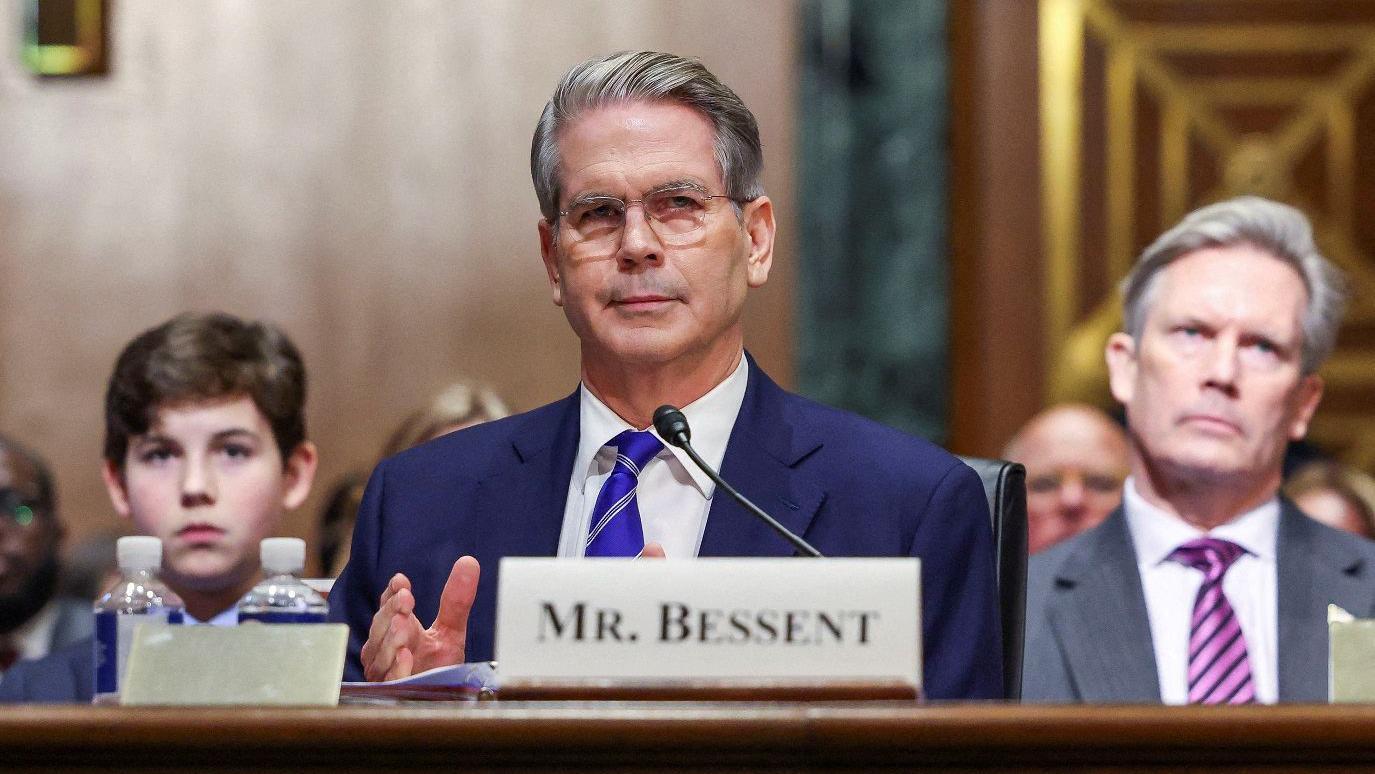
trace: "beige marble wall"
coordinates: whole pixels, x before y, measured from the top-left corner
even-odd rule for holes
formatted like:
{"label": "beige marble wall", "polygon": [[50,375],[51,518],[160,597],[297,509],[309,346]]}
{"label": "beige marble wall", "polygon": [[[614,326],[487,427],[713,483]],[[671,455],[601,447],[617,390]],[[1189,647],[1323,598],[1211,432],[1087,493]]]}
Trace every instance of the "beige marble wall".
{"label": "beige marble wall", "polygon": [[700,57],[754,108],[766,147],[768,189],[778,203],[782,239],[771,284],[752,298],[748,324],[751,349],[785,383],[792,383],[794,3],[788,0],[662,2],[510,1],[123,0],[112,5],[110,74],[77,80],[35,80],[17,63],[21,2],[0,1],[0,429],[33,443],[55,463],[66,517],[77,535],[114,522],[98,479],[103,385],[118,349],[133,335],[181,310],[217,308],[280,322],[303,349],[311,375],[309,429],[323,450],[322,476],[310,505],[290,518],[285,533],[311,537],[319,491],[345,469],[366,465],[400,416],[453,377],[465,374],[491,382],[520,410],[559,397],[576,385],[576,342],[548,297],[536,242],[537,207],[528,176],[529,137],[539,110],[562,71],[587,56],[625,48],[659,48]]}

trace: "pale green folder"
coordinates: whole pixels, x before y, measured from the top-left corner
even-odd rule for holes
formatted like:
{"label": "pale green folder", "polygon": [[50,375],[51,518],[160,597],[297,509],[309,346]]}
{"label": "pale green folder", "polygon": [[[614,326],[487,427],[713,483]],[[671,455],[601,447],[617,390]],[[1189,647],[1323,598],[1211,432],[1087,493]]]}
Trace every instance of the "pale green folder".
{"label": "pale green folder", "polygon": [[235,627],[142,625],[136,628],[120,693],[120,704],[134,706],[169,705],[196,706],[337,706],[349,629],[344,624],[248,624]]}
{"label": "pale green folder", "polygon": [[1328,605],[1328,615],[1330,656],[1329,669],[1329,700],[1334,703],[1375,703],[1375,619],[1357,620],[1350,613],[1335,605]]}

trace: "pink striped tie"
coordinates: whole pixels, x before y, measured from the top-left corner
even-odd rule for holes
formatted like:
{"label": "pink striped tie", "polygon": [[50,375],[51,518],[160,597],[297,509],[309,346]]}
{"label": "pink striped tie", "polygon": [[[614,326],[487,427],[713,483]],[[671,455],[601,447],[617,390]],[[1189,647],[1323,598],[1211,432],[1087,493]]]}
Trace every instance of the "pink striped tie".
{"label": "pink striped tie", "polygon": [[1212,538],[1201,538],[1182,545],[1171,554],[1170,559],[1202,571],[1205,577],[1196,599],[1192,616],[1188,666],[1189,703],[1194,704],[1246,704],[1255,702],[1255,688],[1245,640],[1239,621],[1222,588],[1223,577],[1233,562],[1245,552],[1242,547],[1229,541]]}

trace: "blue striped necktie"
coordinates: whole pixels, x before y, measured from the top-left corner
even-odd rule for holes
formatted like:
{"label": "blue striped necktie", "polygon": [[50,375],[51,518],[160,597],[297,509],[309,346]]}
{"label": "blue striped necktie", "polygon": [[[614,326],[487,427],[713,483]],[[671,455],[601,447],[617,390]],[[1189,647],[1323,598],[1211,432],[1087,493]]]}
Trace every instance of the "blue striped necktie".
{"label": "blue striped necktie", "polygon": [[605,445],[617,448],[617,456],[613,470],[601,489],[592,512],[585,548],[585,557],[633,557],[638,555],[644,547],[643,529],[636,497],[638,477],[646,464],[663,448],[662,443],[651,431],[625,430]]}

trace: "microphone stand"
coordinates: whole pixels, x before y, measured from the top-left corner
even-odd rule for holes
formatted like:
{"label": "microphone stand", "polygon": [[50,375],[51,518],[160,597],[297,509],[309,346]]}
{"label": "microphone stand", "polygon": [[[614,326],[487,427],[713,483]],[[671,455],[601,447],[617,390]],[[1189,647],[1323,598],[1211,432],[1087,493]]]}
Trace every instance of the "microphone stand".
{"label": "microphone stand", "polygon": [[654,416],[655,427],[662,437],[683,450],[689,457],[716,485],[727,493],[748,511],[764,522],[779,535],[789,542],[801,555],[816,558],[824,558],[820,552],[799,536],[788,529],[736,490],[700,457],[690,443],[690,432],[684,415],[676,407],[665,405],[656,410]]}

